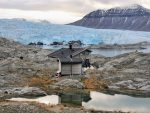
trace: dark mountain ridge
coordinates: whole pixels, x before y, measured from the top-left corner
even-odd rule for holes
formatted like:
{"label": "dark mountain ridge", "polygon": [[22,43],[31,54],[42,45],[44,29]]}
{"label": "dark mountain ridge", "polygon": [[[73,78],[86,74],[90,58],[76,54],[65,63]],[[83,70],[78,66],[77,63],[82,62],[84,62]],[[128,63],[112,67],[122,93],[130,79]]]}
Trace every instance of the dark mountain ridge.
{"label": "dark mountain ridge", "polygon": [[94,11],[90,13],[85,16],[80,20],[77,21],[73,23],[70,24],[73,25],[87,27],[99,29],[121,29],[128,30],[145,31],[150,31],[150,9],[147,9],[139,5],[133,5],[129,7],[119,7],[113,8],[106,10],[100,10]]}

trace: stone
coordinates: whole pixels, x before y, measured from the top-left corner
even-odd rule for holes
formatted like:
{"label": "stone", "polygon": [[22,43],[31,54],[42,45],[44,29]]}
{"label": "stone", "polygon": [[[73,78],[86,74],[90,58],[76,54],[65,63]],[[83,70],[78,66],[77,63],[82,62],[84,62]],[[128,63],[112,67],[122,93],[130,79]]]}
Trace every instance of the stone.
{"label": "stone", "polygon": [[119,89],[121,87],[115,86],[108,86],[109,89]]}
{"label": "stone", "polygon": [[2,86],[7,83],[5,80],[0,79],[0,86]]}
{"label": "stone", "polygon": [[135,78],[134,81],[139,82],[143,82],[147,80],[145,79],[139,78]]}
{"label": "stone", "polygon": [[5,74],[0,74],[0,76],[5,76]]}
{"label": "stone", "polygon": [[18,87],[14,88],[5,88],[0,90],[5,94],[15,94],[21,96],[45,96],[46,94],[46,92],[41,90],[40,88],[34,87]]}
{"label": "stone", "polygon": [[134,82],[132,80],[128,80],[126,81],[122,81],[115,83],[117,86],[121,86],[126,87],[130,85],[130,84]]}
{"label": "stone", "polygon": [[150,85],[148,85],[141,87],[140,90],[149,91],[150,91]]}
{"label": "stone", "polygon": [[47,94],[39,88],[35,87],[26,87],[22,89],[21,90],[20,94],[22,95],[29,96],[43,96]]}
{"label": "stone", "polygon": [[129,89],[132,89],[133,90],[137,88],[132,85],[130,85],[126,87]]}
{"label": "stone", "polygon": [[82,83],[77,80],[69,79],[65,79],[63,80],[62,80],[54,84],[56,86],[64,87],[77,88],[81,89],[85,87],[84,86],[83,83]]}

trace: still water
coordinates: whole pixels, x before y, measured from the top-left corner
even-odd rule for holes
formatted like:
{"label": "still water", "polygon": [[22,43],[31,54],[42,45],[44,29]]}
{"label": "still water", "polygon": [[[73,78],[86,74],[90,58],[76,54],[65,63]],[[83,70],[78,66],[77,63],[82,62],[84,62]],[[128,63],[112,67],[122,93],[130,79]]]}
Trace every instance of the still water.
{"label": "still water", "polygon": [[106,94],[94,91],[91,91],[88,95],[72,94],[68,94],[54,95],[50,95],[43,97],[41,97],[36,99],[18,98],[13,98],[8,100],[13,101],[27,101],[31,102],[32,101],[47,104],[51,104],[56,105],[62,103],[75,104],[81,106],[82,106],[86,109],[102,110],[107,111],[120,111],[120,110],[125,112],[129,112],[146,113],[150,113],[150,98],[144,98],[132,97],[130,96],[117,94],[113,95]]}
{"label": "still water", "polygon": [[[104,56],[108,57],[112,57],[122,54],[136,51],[136,49],[91,49],[92,53],[91,54],[103,55]],[[43,46],[42,48],[49,49],[53,49],[55,51],[61,48],[66,48],[69,46],[60,46],[62,45],[58,46],[45,46],[47,45]],[[150,53],[150,46],[149,46],[145,49],[138,49],[140,50],[137,49],[139,52]]]}
{"label": "still water", "polygon": [[[122,50],[118,49],[92,49],[92,54],[102,55],[108,57],[112,57],[122,54],[136,51],[136,49],[126,49]],[[150,53],[150,47],[146,48],[148,49],[144,49],[138,50],[139,52]]]}
{"label": "still water", "polygon": [[131,111],[129,112],[145,113],[150,113],[150,98],[138,98],[132,97],[125,95],[117,95],[119,94],[111,95],[107,95],[102,93],[96,92],[90,92],[91,100],[87,102],[82,102],[82,106],[83,106],[87,109],[104,110],[114,111],[118,111],[120,110],[126,112]]}

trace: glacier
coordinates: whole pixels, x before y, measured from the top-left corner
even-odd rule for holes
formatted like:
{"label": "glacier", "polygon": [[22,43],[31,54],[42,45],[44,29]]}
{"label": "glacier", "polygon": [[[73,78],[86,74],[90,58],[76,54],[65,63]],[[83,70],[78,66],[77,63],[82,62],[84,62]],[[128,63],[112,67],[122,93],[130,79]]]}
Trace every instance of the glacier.
{"label": "glacier", "polygon": [[110,44],[116,44],[114,43],[121,44],[129,44],[136,43],[144,41],[150,41],[150,32],[134,31],[123,30],[103,29],[96,29],[80,27],[76,26],[66,25],[62,25],[52,24],[47,22],[37,21],[39,22],[25,20],[23,19],[0,19],[0,36],[3,37],[9,38],[24,44],[27,44],[31,42],[38,42],[38,41],[48,44],[52,43],[54,41],[65,41],[67,42],[73,40],[80,40],[85,44],[97,44],[101,43]]}

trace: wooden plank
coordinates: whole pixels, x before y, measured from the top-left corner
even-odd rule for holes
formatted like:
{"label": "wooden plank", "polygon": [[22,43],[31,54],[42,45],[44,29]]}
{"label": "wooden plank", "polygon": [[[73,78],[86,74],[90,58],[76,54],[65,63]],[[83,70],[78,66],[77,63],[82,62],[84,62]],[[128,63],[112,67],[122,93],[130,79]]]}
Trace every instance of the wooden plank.
{"label": "wooden plank", "polygon": [[[62,69],[61,71],[62,75],[70,75],[71,73],[74,75],[80,75],[82,72],[82,64],[62,64],[61,70]],[[72,70],[72,72],[70,71]],[[71,68],[72,66],[72,69]]]}

